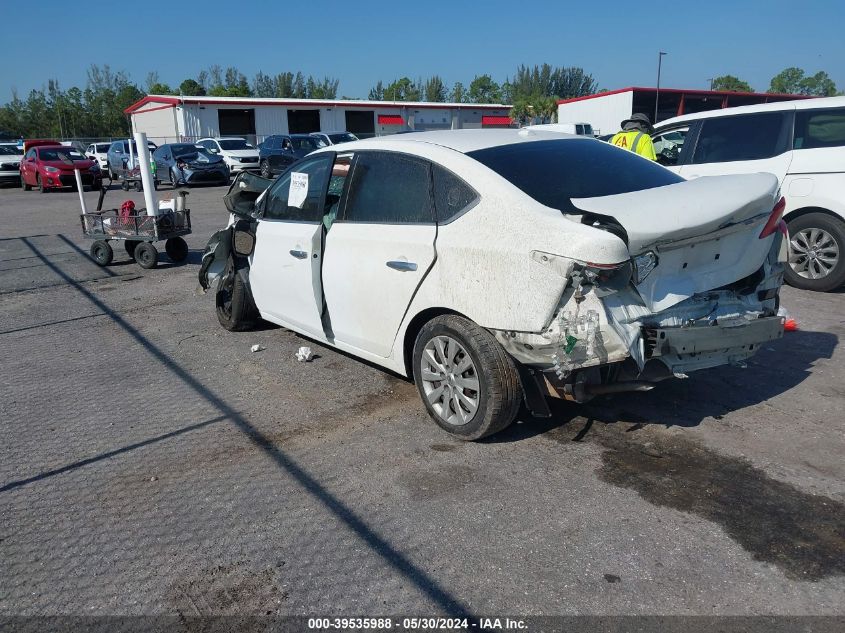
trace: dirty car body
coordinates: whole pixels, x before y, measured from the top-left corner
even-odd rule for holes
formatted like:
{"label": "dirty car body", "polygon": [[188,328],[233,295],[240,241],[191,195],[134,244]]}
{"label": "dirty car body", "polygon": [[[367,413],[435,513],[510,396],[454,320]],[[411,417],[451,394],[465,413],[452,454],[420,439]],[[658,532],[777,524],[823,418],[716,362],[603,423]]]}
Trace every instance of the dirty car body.
{"label": "dirty car body", "polygon": [[[514,419],[522,399],[538,415],[549,414],[544,395],[584,402],[597,394],[651,389],[658,381],[699,369],[743,362],[764,342],[782,336],[782,320],[776,315],[785,255],[777,179],[765,174],[703,178],[689,182],[656,164],[595,140],[544,132],[508,130],[464,130],[365,140],[317,151],[287,170],[260,196],[245,185],[246,204],[229,206],[240,218],[208,253],[201,284],[222,283],[236,267],[259,316],[414,379],[432,419],[455,436],[472,440],[502,429]],[[248,235],[240,249],[232,246],[239,233]],[[237,198],[237,180],[229,194]]]}

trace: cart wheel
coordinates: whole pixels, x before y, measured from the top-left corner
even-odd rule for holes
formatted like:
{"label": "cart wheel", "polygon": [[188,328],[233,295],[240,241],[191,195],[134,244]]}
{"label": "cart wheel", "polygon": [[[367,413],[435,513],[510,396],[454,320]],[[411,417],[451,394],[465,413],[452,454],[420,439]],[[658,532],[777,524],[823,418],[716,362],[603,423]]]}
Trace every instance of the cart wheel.
{"label": "cart wheel", "polygon": [[134,254],[135,260],[142,268],[149,269],[155,268],[158,263],[158,252],[153,244],[146,242],[142,242],[135,247]]}
{"label": "cart wheel", "polygon": [[160,181],[156,179],[156,180],[153,181],[154,190],[158,190],[160,183]]}
{"label": "cart wheel", "polygon": [[125,191],[129,191],[129,185],[127,181],[123,180],[121,184],[121,188]]}
{"label": "cart wheel", "polygon": [[188,246],[185,240],[181,237],[176,237],[166,239],[165,246],[166,253],[173,262],[178,263],[182,262],[188,257]]}
{"label": "cart wheel", "polygon": [[113,250],[106,240],[97,240],[92,245],[90,249],[90,254],[97,264],[101,266],[107,266],[113,261]]}
{"label": "cart wheel", "polygon": [[128,256],[134,259],[135,257],[135,250],[141,242],[137,240],[125,240],[124,245],[126,252]]}
{"label": "cart wheel", "polygon": [[139,180],[134,183],[134,188],[136,192],[141,192],[143,188],[142,182]]}

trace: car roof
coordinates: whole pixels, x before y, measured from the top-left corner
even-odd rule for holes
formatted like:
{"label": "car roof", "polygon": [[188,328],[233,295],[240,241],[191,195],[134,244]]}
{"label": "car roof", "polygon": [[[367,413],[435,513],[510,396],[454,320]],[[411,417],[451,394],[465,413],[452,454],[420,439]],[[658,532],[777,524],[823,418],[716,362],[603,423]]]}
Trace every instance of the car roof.
{"label": "car roof", "polygon": [[401,145],[407,149],[409,144],[423,143],[441,146],[463,153],[512,144],[550,140],[555,141],[585,140],[587,137],[558,132],[551,132],[523,129],[471,129],[416,132],[399,135],[391,135],[344,143],[339,146],[345,148],[381,146],[395,146],[399,150]]}
{"label": "car roof", "polygon": [[683,115],[659,122],[655,127],[660,128],[679,123],[720,116],[737,115],[764,112],[772,112],[788,110],[797,110],[840,107],[845,107],[845,96],[817,98],[783,101],[770,103],[731,107]]}

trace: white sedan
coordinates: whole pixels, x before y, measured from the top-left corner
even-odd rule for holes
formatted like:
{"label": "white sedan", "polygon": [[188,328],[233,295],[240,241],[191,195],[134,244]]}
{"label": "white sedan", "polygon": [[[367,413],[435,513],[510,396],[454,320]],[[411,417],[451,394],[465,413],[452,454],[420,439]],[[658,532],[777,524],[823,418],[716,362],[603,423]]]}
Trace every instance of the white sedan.
{"label": "white sedan", "polygon": [[768,174],[703,178],[688,182],[655,163],[596,140],[539,131],[458,130],[364,140],[320,149],[290,167],[259,197],[254,182],[235,181],[226,202],[233,214],[230,226],[214,235],[204,256],[199,282],[206,288],[217,281],[217,315],[225,329],[244,329],[260,317],[413,379],[429,414],[440,427],[461,439],[477,439],[504,429],[513,421],[523,400],[536,415],[550,415],[545,395],[585,402],[598,394],[651,389],[659,380],[722,364],[741,364],[764,342],[782,336],[782,320],[777,314],[785,251],[777,180]]}

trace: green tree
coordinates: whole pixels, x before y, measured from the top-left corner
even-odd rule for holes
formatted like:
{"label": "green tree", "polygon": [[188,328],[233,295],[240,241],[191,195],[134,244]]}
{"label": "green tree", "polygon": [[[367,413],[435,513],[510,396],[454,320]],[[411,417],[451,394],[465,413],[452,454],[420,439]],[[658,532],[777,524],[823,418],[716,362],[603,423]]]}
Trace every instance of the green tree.
{"label": "green tree", "polygon": [[736,92],[754,92],[753,88],[746,82],[732,75],[723,75],[712,80],[712,89],[714,90]]}
{"label": "green tree", "polygon": [[498,103],[501,99],[501,90],[499,84],[494,81],[490,75],[485,74],[474,78],[469,87],[469,101],[476,103]]}
{"label": "green tree", "polygon": [[768,92],[779,94],[799,94],[801,89],[801,83],[804,78],[804,71],[796,67],[790,67],[782,71],[772,78]]}
{"label": "green tree", "polygon": [[205,96],[206,91],[202,84],[196,80],[188,78],[181,82],[179,89],[180,94],[186,96]]}
{"label": "green tree", "polygon": [[407,77],[402,77],[389,84],[384,90],[384,99],[392,101],[420,101],[421,97],[421,92],[420,87]]}
{"label": "green tree", "polygon": [[254,96],[263,98],[268,97],[275,97],[275,87],[273,79],[269,76],[260,71],[255,76],[253,82],[253,92]]}
{"label": "green tree", "polygon": [[293,96],[293,89],[294,75],[290,72],[284,72],[276,75],[274,79],[274,96],[278,98],[289,98]]}
{"label": "green tree", "polygon": [[373,88],[371,88],[368,94],[368,100],[373,101],[380,101],[384,100],[384,88],[383,83],[380,79]]}
{"label": "green tree", "polygon": [[445,102],[447,97],[446,91],[446,87],[441,77],[436,75],[425,81],[424,94],[425,101],[432,102]]}
{"label": "green tree", "polygon": [[164,83],[156,83],[149,87],[147,94],[168,95],[172,95],[177,93],[170,86]]}
{"label": "green tree", "polygon": [[826,72],[820,71],[814,75],[801,80],[799,90],[801,94],[824,97],[837,95],[836,85]]}
{"label": "green tree", "polygon": [[453,88],[450,94],[450,101],[453,103],[463,103],[467,101],[467,97],[465,88],[463,84],[458,81],[453,86]]}

